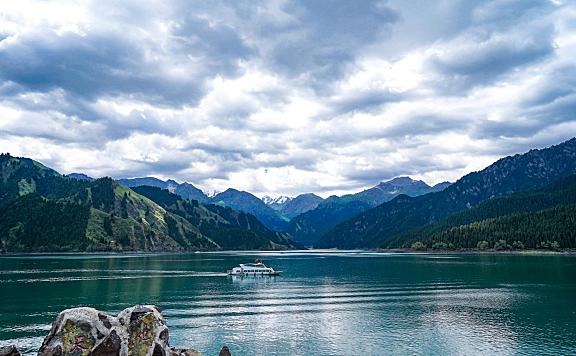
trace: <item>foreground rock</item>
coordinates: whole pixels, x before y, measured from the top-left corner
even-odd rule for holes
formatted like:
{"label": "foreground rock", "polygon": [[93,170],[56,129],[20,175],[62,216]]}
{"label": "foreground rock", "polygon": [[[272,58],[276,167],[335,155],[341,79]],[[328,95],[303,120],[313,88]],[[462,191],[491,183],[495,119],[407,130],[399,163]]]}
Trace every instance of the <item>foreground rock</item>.
{"label": "foreground rock", "polygon": [[115,317],[101,312],[95,309],[85,307],[63,310],[54,322],[38,353],[39,356],[86,356],[90,355],[99,356],[127,355],[134,356],[197,356],[201,353],[191,349],[170,349],[168,327],[159,309],[151,305],[146,306],[137,306],[125,309]]}
{"label": "foreground rock", "polygon": [[15,346],[9,346],[0,349],[0,356],[21,356],[20,352],[19,352]]}
{"label": "foreground rock", "polygon": [[228,347],[227,346],[223,346],[223,347],[220,352],[219,355],[220,356],[231,356],[231,354]]}

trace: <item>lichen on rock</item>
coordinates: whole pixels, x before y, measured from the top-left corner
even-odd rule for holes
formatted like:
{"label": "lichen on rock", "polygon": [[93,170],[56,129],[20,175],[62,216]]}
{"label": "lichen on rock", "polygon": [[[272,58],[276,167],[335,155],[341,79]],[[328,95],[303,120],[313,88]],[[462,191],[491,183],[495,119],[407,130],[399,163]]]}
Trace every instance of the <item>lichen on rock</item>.
{"label": "lichen on rock", "polygon": [[54,321],[51,329],[38,352],[39,356],[113,356],[117,355],[128,356],[195,356],[200,355],[197,351],[189,349],[170,349],[168,344],[169,336],[168,328],[159,308],[151,305],[128,308],[119,313],[117,317],[106,314],[92,308],[85,307],[63,310]]}

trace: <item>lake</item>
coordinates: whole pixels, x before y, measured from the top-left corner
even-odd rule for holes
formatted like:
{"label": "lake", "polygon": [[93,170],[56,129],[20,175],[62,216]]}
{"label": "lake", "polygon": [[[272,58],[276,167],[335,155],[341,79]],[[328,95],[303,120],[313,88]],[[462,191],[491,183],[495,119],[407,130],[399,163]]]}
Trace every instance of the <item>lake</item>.
{"label": "lake", "polygon": [[[56,314],[67,307],[90,306],[115,314],[126,307],[138,304],[155,304],[161,307],[170,328],[170,345],[196,348],[205,355],[217,355],[222,345],[228,345],[234,355],[349,355],[418,354],[427,355],[488,354],[495,355],[576,354],[576,255],[440,254],[403,254],[313,251],[307,252],[263,253],[256,252],[173,254],[81,254],[0,257],[0,346],[15,344],[24,352],[33,353],[38,349]],[[280,277],[232,278],[221,272],[259,257],[266,264],[284,273]]]}

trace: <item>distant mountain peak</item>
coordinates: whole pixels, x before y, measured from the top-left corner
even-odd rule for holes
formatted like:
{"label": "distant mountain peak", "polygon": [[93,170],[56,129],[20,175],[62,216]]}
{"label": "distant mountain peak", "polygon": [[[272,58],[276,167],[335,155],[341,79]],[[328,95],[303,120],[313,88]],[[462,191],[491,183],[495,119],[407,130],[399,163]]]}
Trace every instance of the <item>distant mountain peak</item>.
{"label": "distant mountain peak", "polygon": [[297,196],[298,197],[315,197],[320,198],[319,196],[313,193],[304,193]]}
{"label": "distant mountain peak", "polygon": [[411,183],[415,181],[416,180],[414,180],[408,176],[398,176],[400,177],[396,177],[384,182],[384,183],[393,184],[400,184]]}
{"label": "distant mountain peak", "polygon": [[415,180],[407,176],[400,176],[384,182],[380,182],[377,186],[392,186],[401,188],[403,187],[416,186],[429,187],[429,185],[424,182],[420,180]]}
{"label": "distant mountain peak", "polygon": [[235,193],[238,194],[249,194],[248,192],[237,190],[239,189],[231,188],[227,188],[226,190],[218,194],[219,195]]}
{"label": "distant mountain peak", "polygon": [[176,181],[170,179],[166,181],[167,185],[166,189],[170,192],[172,193],[176,193],[176,190],[179,185]]}

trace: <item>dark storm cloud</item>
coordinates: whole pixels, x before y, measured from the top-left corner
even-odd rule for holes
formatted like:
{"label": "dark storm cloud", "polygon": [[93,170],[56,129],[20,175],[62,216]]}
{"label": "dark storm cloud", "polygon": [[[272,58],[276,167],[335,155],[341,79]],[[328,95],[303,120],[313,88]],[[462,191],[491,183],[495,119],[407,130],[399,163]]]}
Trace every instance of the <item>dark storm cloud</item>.
{"label": "dark storm cloud", "polygon": [[358,111],[367,112],[380,107],[388,103],[392,103],[402,101],[408,96],[388,89],[386,90],[369,90],[361,92],[353,93],[344,97],[338,98],[330,101],[330,105],[332,110],[327,117],[329,119],[340,115]]}
{"label": "dark storm cloud", "polygon": [[118,114],[111,114],[105,106],[97,105],[80,97],[72,97],[64,91],[59,93],[35,94],[31,96],[14,96],[5,101],[11,106],[30,111],[27,115],[19,120],[18,124],[3,130],[14,135],[21,135],[25,133],[27,137],[35,137],[47,139],[63,143],[74,143],[81,142],[85,146],[100,149],[109,142],[121,139],[127,138],[136,133],[145,134],[161,134],[167,136],[176,136],[182,133],[182,126],[177,122],[170,122],[164,119],[156,112],[149,110],[133,110],[124,115]]}
{"label": "dark storm cloud", "polygon": [[429,64],[431,69],[438,72],[441,78],[439,86],[448,91],[457,93],[472,87],[491,84],[502,76],[510,73],[518,67],[529,64],[547,57],[554,52],[551,29],[546,30],[519,38],[503,38],[496,35],[490,35],[486,38],[474,39],[462,50],[455,50],[446,55],[436,55],[431,58]]}
{"label": "dark storm cloud", "polygon": [[327,0],[311,1],[304,0],[300,1],[287,2],[283,10],[296,20],[290,25],[278,28],[272,24],[261,29],[260,35],[267,40],[277,41],[268,53],[263,53],[264,58],[272,69],[290,77],[299,77],[305,75],[308,83],[319,90],[327,90],[327,83],[340,78],[348,71],[356,56],[356,52],[384,35],[398,19],[398,14],[382,1],[345,1]]}
{"label": "dark storm cloud", "polygon": [[[181,42],[184,50],[187,44],[201,42],[207,53],[215,53],[219,56],[212,56],[212,60],[225,59],[233,67],[234,62],[228,59],[245,59],[251,56],[258,56],[260,65],[289,78],[303,80],[307,84],[321,88],[344,75],[353,63],[359,50],[386,35],[398,19],[398,13],[387,5],[385,1],[371,0],[357,2],[333,0],[261,1],[243,1],[179,1],[175,2],[174,21],[175,34]],[[198,18],[211,18],[210,28]],[[214,31],[213,24],[220,26],[218,31]]]}
{"label": "dark storm cloud", "polygon": [[481,138],[488,139],[499,136],[520,138],[531,137],[548,127],[564,123],[576,121],[576,65],[563,65],[550,71],[547,76],[542,77],[530,92],[522,93],[517,117],[511,117],[501,121],[489,121],[475,127],[474,136]]}
{"label": "dark storm cloud", "polygon": [[[130,38],[123,38],[115,33],[97,33],[86,36],[70,33],[63,35],[47,32],[25,35],[12,44],[6,45],[0,52],[0,76],[3,80],[15,82],[24,90],[45,92],[59,88],[64,90],[72,96],[87,100],[95,100],[100,97],[130,96],[135,99],[144,100],[157,105],[177,105],[185,103],[191,103],[200,98],[204,91],[203,85],[204,67],[199,78],[171,75],[165,71],[166,64],[155,60],[146,60],[145,49],[140,47]],[[229,66],[224,65],[225,72],[231,72]],[[209,65],[217,73],[217,68]]]}
{"label": "dark storm cloud", "polygon": [[[103,24],[94,24],[79,31],[61,33],[49,27],[39,28],[12,38],[6,37],[0,51],[0,79],[17,83],[22,91],[45,91],[61,89],[66,92],[70,101],[80,99],[92,101],[102,97],[127,97],[162,106],[179,106],[185,104],[193,104],[205,94],[205,80],[217,76],[233,76],[239,73],[238,61],[247,58],[252,52],[233,29],[225,25],[212,25],[210,18],[197,18],[191,10],[172,18],[162,18],[173,13],[167,11],[155,11],[153,3],[127,1],[111,6],[93,6],[90,10],[97,16],[102,16]],[[159,21],[164,23],[166,34],[159,32]],[[168,37],[164,42],[162,36]]]}
{"label": "dark storm cloud", "polygon": [[[8,93],[2,92],[4,100],[14,106],[26,110],[40,113],[55,110],[64,115],[71,118],[79,118],[83,121],[91,122],[101,120],[106,120],[108,117],[108,113],[95,110],[91,101],[75,96],[72,94],[60,89],[50,92],[43,93],[33,92],[28,92],[23,85],[13,85],[17,88]],[[29,94],[34,96],[32,101]]]}
{"label": "dark storm cloud", "polygon": [[163,157],[163,159],[159,161],[153,161],[139,160],[133,159],[128,161],[136,163],[139,169],[136,176],[142,176],[142,173],[149,172],[152,174],[161,174],[167,171],[177,173],[185,169],[190,167],[190,163],[186,160],[180,159],[181,157],[183,155],[178,155],[179,159],[172,159],[169,157]]}
{"label": "dark storm cloud", "polygon": [[138,60],[143,55],[141,50],[128,41],[111,33],[107,35],[97,34],[91,35],[88,39],[80,35],[72,33],[60,36],[54,32],[27,34],[17,41],[4,47],[0,54],[0,75],[2,79],[15,82],[31,91],[47,91],[60,88],[76,95],[93,100],[100,96],[114,96],[126,92],[138,95],[157,96],[169,96],[161,89],[169,89],[170,85],[164,84],[165,80],[161,76],[150,73],[149,68]]}
{"label": "dark storm cloud", "polygon": [[576,91],[574,91],[568,95],[563,95],[559,96],[554,100],[549,103],[527,110],[527,114],[542,128],[548,125],[556,124],[566,122],[576,122]]}
{"label": "dark storm cloud", "polygon": [[[576,92],[573,92],[568,95],[563,95],[545,104],[525,109],[519,118],[511,118],[503,121],[495,122],[485,122],[475,128],[474,137],[485,139],[492,139],[496,137],[519,138],[527,138],[532,137],[549,127],[565,123],[572,123],[576,122]],[[574,135],[576,132],[572,131],[567,135]]]}
{"label": "dark storm cloud", "polygon": [[538,84],[529,93],[523,93],[522,105],[526,107],[536,107],[551,104],[559,100],[576,92],[576,64],[569,64],[567,65],[562,65],[550,71],[548,76],[540,80]]}
{"label": "dark storm cloud", "polygon": [[209,66],[219,68],[221,73],[227,75],[233,75],[237,73],[237,61],[240,59],[246,59],[254,54],[254,49],[247,47],[234,29],[228,26],[224,25],[214,27],[209,24],[207,20],[192,16],[183,19],[173,25],[172,34],[174,37],[174,50],[180,53],[187,53],[197,60],[210,60]]}
{"label": "dark storm cloud", "polygon": [[[537,21],[550,14],[558,6],[552,1],[530,0],[515,1],[503,0],[494,0],[481,2],[461,1],[459,3],[466,3],[474,8],[470,18],[470,24],[472,24],[495,31],[507,30],[520,24],[524,24],[528,23],[532,25]],[[526,29],[531,26],[525,26]]]}
{"label": "dark storm cloud", "polygon": [[411,118],[389,128],[385,129],[380,133],[381,137],[399,137],[406,136],[429,135],[452,131],[459,132],[466,131],[470,124],[469,123],[470,120],[465,117],[432,115],[432,114],[423,115],[417,114],[411,117]]}

